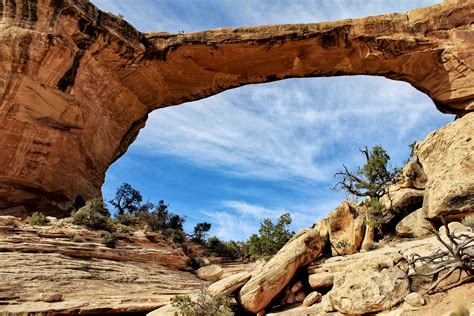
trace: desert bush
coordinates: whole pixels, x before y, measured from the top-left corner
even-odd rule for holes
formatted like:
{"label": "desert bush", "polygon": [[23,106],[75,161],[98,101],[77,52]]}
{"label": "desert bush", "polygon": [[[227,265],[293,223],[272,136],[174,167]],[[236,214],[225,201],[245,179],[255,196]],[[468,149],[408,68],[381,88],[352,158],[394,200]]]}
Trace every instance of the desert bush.
{"label": "desert bush", "polygon": [[96,198],[87,202],[85,206],[76,211],[72,215],[74,224],[79,225],[85,226],[92,229],[101,229],[109,231],[113,230],[113,226],[112,222],[110,218],[110,214],[104,204],[103,199]]}
{"label": "desert bush", "polygon": [[251,258],[255,260],[261,258],[268,259],[279,251],[291,238],[294,234],[294,232],[290,232],[287,227],[292,221],[290,214],[287,213],[280,216],[276,224],[274,224],[268,217],[260,224],[259,235],[253,234],[248,241],[248,248]]}
{"label": "desert bush", "polygon": [[108,234],[103,237],[102,244],[109,248],[115,248],[118,241],[118,239],[116,235],[114,234]]}
{"label": "desert bush", "polygon": [[234,259],[239,258],[246,258],[249,254],[248,247],[247,243],[243,242],[236,241],[230,240],[232,241],[222,241],[215,236],[208,238],[206,245],[207,248],[221,256],[226,256],[234,258]]}
{"label": "desert bush", "polygon": [[209,293],[206,288],[202,288],[198,295],[192,298],[192,297],[188,295],[180,296],[175,296],[172,300],[172,306],[179,309],[179,315],[186,316],[223,316],[234,315],[230,308],[230,301],[228,297],[224,295],[220,295],[214,296]]}
{"label": "desert bush", "polygon": [[140,220],[137,216],[133,215],[125,214],[121,214],[116,217],[116,221],[121,224],[125,226],[136,226],[140,225]]}
{"label": "desert bush", "polygon": [[27,220],[30,225],[36,226],[43,226],[49,224],[49,221],[45,215],[41,212],[34,212],[32,215],[27,218]]}
{"label": "desert bush", "polygon": [[195,227],[194,228],[193,234],[191,236],[193,241],[197,242],[198,243],[202,243],[205,241],[205,237],[211,228],[212,225],[210,223],[206,222],[201,222],[203,223],[197,223]]}

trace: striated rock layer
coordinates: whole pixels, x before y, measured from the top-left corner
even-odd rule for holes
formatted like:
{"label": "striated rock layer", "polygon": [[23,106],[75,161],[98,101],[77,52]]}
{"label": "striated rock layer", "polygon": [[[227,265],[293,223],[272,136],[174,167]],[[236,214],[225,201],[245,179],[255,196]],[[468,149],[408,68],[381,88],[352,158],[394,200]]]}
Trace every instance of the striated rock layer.
{"label": "striated rock layer", "polygon": [[0,3],[0,166],[0,209],[21,205],[27,208],[40,208],[59,215],[74,201],[80,201],[99,195],[107,168],[126,151],[144,125],[149,111],[206,97],[234,87],[289,78],[346,75],[375,75],[408,82],[431,97],[440,111],[462,115],[474,109],[473,41],[474,0],[446,1],[439,5],[414,10],[406,14],[395,14],[329,23],[251,27],[178,34],[160,33],[141,33],[120,18],[100,11],[86,0],[11,0]]}
{"label": "striated rock layer", "polygon": [[117,234],[118,240],[115,248],[109,248],[103,245],[103,231],[93,231],[62,221],[53,221],[49,226],[32,226],[22,223],[19,218],[0,216],[0,314],[25,314],[30,313],[67,314],[142,313],[153,310],[169,303],[170,299],[176,295],[191,292],[202,287],[204,283],[191,273],[177,270],[186,268],[187,257],[183,253],[181,249],[156,234],[139,232]]}

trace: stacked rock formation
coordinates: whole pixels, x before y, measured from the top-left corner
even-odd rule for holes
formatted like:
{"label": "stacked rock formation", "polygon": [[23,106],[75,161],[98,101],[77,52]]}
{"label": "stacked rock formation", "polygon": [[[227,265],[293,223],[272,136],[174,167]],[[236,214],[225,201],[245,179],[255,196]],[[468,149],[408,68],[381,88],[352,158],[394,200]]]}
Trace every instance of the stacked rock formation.
{"label": "stacked rock formation", "polygon": [[[69,205],[99,195],[107,168],[125,152],[145,123],[149,112],[156,109],[206,97],[239,86],[289,78],[346,75],[375,75],[408,82],[431,97],[440,111],[461,116],[474,110],[473,49],[472,22],[474,18],[474,0],[448,0],[438,5],[414,10],[406,14],[394,14],[328,23],[237,28],[180,34],[158,33],[141,33],[119,17],[100,11],[86,0],[42,1],[35,0],[27,1],[13,0],[0,3],[0,148],[0,210],[21,205],[29,211],[40,209],[63,217]],[[459,193],[462,198],[472,186],[472,182],[463,184]],[[434,194],[430,194],[430,203],[441,200]]]}

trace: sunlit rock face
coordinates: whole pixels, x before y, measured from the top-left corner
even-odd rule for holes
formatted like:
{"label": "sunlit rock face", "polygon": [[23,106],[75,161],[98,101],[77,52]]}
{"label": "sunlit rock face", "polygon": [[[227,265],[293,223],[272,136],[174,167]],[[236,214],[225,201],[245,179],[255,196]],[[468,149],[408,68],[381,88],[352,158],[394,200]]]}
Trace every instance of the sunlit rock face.
{"label": "sunlit rock face", "polygon": [[102,12],[85,0],[10,0],[0,2],[0,209],[21,205],[30,210],[39,208],[56,215],[63,215],[72,202],[83,200],[99,195],[107,168],[126,151],[144,125],[150,111],[160,108],[206,97],[234,87],[289,78],[347,75],[376,75],[408,82],[431,97],[439,111],[461,115],[474,109],[474,78],[472,74],[474,55],[474,37],[471,24],[474,19],[474,1],[446,1],[442,4],[414,10],[406,14],[395,14],[329,23],[251,27],[178,34],[160,33],[141,33],[117,16]]}

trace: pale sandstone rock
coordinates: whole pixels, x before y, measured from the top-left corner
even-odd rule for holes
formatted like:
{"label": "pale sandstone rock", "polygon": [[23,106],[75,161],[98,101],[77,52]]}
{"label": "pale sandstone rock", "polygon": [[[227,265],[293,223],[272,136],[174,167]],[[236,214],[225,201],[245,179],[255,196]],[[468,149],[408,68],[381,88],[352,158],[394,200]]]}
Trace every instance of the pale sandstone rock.
{"label": "pale sandstone rock", "polygon": [[349,268],[342,273],[336,276],[332,290],[326,294],[334,308],[340,312],[351,314],[362,314],[375,312],[392,307],[400,303],[409,292],[409,282],[404,271],[397,267],[392,256],[381,255],[371,260],[366,259]]}
{"label": "pale sandstone rock", "polygon": [[13,226],[19,219],[16,217],[14,216],[6,215],[4,216],[0,216],[0,226]]}
{"label": "pale sandstone rock", "polygon": [[399,186],[392,186],[389,190],[389,194],[383,196],[380,201],[387,209],[391,208],[393,212],[398,213],[404,214],[408,214],[422,207],[423,203],[424,194],[424,190],[415,189],[411,188],[399,188]]}
{"label": "pale sandstone rock", "polygon": [[313,229],[303,229],[296,234],[279,252],[262,267],[258,274],[252,276],[250,280],[242,287],[238,294],[238,299],[241,305],[248,311],[255,313],[265,308],[270,302],[289,282],[297,270],[313,261],[321,252],[324,246],[324,242],[317,231]]}
{"label": "pale sandstone rock", "polygon": [[[137,136],[152,110],[204,98],[234,87],[294,77],[349,75],[376,75],[408,82],[431,97],[440,111],[462,115],[474,109],[472,65],[473,47],[471,24],[474,18],[474,4],[472,0],[447,2],[401,14],[392,14],[327,23],[236,28],[178,34],[163,33],[141,33],[117,16],[102,12],[87,1],[36,1],[32,6],[30,1],[14,0],[2,3],[0,38],[0,105],[0,209],[22,205],[33,211],[39,208],[62,217],[72,201],[86,200],[99,194],[108,167],[122,155]],[[435,213],[443,209],[438,202],[448,192],[435,193],[436,183],[427,183],[431,203],[425,207]],[[430,158],[439,162],[432,164],[422,152],[420,161],[429,179],[444,159]],[[464,195],[470,187],[464,182],[457,186]],[[449,172],[455,175],[464,174],[455,169]]]}
{"label": "pale sandstone rock", "polygon": [[335,273],[323,272],[319,272],[314,274],[309,275],[308,280],[310,285],[312,289],[324,289],[331,288],[333,285]]}
{"label": "pale sandstone rock", "polygon": [[202,267],[197,270],[197,274],[200,279],[208,281],[216,281],[218,280],[222,277],[223,273],[223,269],[219,266],[214,264],[208,266]]}
{"label": "pale sandstone rock", "polygon": [[209,259],[205,257],[194,257],[193,260],[199,267],[202,267],[211,265],[211,263]]}
{"label": "pale sandstone rock", "polygon": [[425,305],[425,301],[423,297],[418,293],[416,292],[411,292],[413,293],[409,293],[404,299],[404,301],[415,307],[417,307]]}
{"label": "pale sandstone rock", "polygon": [[[189,293],[202,287],[202,282],[193,273],[176,270],[186,266],[186,258],[180,249],[173,248],[173,244],[157,236],[150,240],[143,234],[117,234],[121,241],[114,250],[103,246],[101,233],[59,221],[46,227],[34,227],[22,224],[14,226],[0,226],[0,314],[24,315],[29,314],[95,314],[104,312],[113,313],[134,313],[141,314],[169,303],[170,298],[176,295]],[[80,237],[81,241],[76,241],[75,236]],[[62,294],[61,300],[56,294]]]}
{"label": "pale sandstone rock", "polygon": [[335,309],[328,295],[324,295],[322,298],[321,302],[322,306],[324,312],[331,312],[335,311]]}
{"label": "pale sandstone rock", "polygon": [[403,167],[402,173],[405,179],[404,183],[400,185],[401,188],[405,188],[424,189],[428,180],[426,175],[420,163],[415,160],[411,160]]}
{"label": "pale sandstone rock", "polygon": [[242,272],[236,274],[220,280],[212,284],[208,288],[209,292],[213,295],[218,295],[223,294],[229,296],[240,288],[250,279],[251,275],[249,272]]}
{"label": "pale sandstone rock", "polygon": [[333,255],[343,255],[355,253],[359,249],[364,237],[365,229],[365,213],[358,213],[358,209],[345,200],[344,202],[330,213],[327,218],[329,230],[329,238],[331,245],[331,250]]}
{"label": "pale sandstone rock", "polygon": [[407,216],[400,221],[397,225],[395,229],[398,236],[411,238],[420,237],[426,236],[431,234],[430,230],[434,229],[433,225],[428,221],[424,217],[424,209],[420,208]]}
{"label": "pale sandstone rock", "polygon": [[322,296],[320,292],[314,291],[307,295],[303,302],[303,305],[306,306],[310,306],[318,302],[322,299]]}
{"label": "pale sandstone rock", "polygon": [[452,218],[461,218],[473,212],[474,208],[474,154],[474,113],[469,113],[453,122],[428,135],[423,141],[417,143],[415,147],[415,153],[429,180],[426,185],[423,206],[426,218],[435,219],[440,215]]}
{"label": "pale sandstone rock", "polygon": [[63,297],[61,293],[41,293],[39,296],[38,300],[44,302],[58,302],[62,301]]}
{"label": "pale sandstone rock", "polygon": [[318,231],[319,232],[322,239],[326,242],[329,240],[329,230],[328,223],[326,219],[321,219],[319,222],[314,225],[314,229]]}

